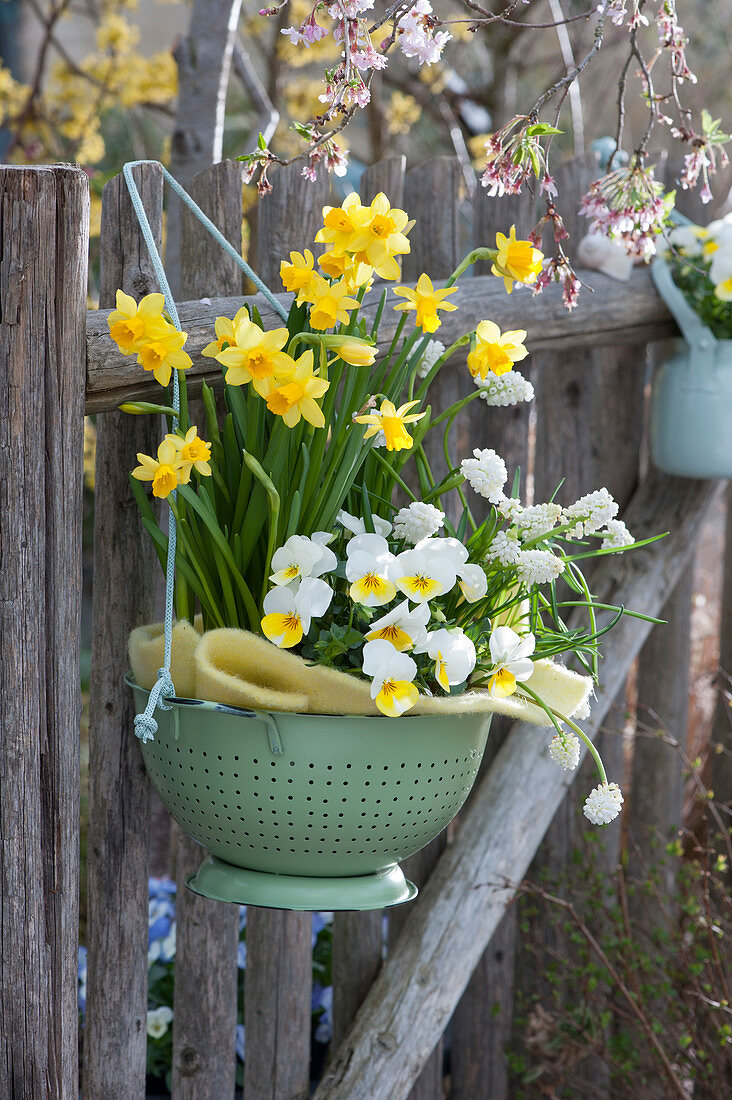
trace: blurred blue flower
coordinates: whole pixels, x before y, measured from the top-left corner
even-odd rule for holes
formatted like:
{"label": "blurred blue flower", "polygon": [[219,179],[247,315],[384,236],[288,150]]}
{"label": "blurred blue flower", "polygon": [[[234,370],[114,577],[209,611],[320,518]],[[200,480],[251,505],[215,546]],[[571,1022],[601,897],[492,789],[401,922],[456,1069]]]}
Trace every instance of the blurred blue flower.
{"label": "blurred blue flower", "polygon": [[318,935],[323,929],[330,925],[333,916],[332,912],[314,912],[312,915],[312,944],[314,947]]}
{"label": "blurred blue flower", "polygon": [[321,1009],[323,1010],[317,1025],[314,1036],[316,1042],[326,1044],[332,1039],[332,1021],[333,991],[332,986],[324,987],[314,981],[312,990],[311,1011],[315,1012]]}
{"label": "blurred blue flower", "polygon": [[245,929],[246,925],[246,906],[242,905],[239,911],[239,931],[240,933]]}
{"label": "blurred blue flower", "polygon": [[87,947],[80,945],[78,949],[78,1006],[83,1015],[85,1011],[86,999],[87,973]]}
{"label": "blurred blue flower", "polygon": [[243,1063],[245,1059],[245,1029],[244,1025],[240,1024],[236,1026],[236,1032],[235,1047],[237,1056]]}
{"label": "blurred blue flower", "polygon": [[237,963],[240,970],[244,970],[246,968],[247,954],[247,948],[245,942],[240,941],[238,945]]}
{"label": "blurred blue flower", "polygon": [[176,884],[173,880],[167,877],[158,878],[151,876],[149,879],[149,898],[163,899],[168,898],[175,894],[177,889]]}

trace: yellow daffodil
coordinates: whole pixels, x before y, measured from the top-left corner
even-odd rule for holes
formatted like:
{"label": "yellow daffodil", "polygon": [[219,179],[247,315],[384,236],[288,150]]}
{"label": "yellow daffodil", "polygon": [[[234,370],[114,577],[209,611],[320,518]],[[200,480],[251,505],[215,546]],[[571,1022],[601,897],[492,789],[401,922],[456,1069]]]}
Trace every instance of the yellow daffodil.
{"label": "yellow daffodil", "polygon": [[454,286],[449,288],[435,289],[430,278],[424,272],[420,276],[414,289],[404,286],[394,288],[395,295],[403,297],[407,300],[393,307],[397,311],[416,310],[415,324],[421,328],[424,333],[434,333],[441,324],[438,314],[438,310],[455,311],[458,307],[452,303],[445,301],[448,296],[456,292],[458,288]]}
{"label": "yellow daffodil", "polygon": [[526,330],[511,330],[502,334],[498,325],[489,320],[484,320],[477,326],[475,345],[467,357],[467,367],[474,378],[486,379],[490,372],[499,376],[513,369],[514,364],[526,358],[528,352],[523,343],[527,335]]}
{"label": "yellow daffodil", "polygon": [[144,296],[138,305],[133,297],[117,289],[116,296],[116,309],[109,314],[108,321],[111,336],[124,356],[138,352],[146,341],[166,331],[168,324],[162,316],[164,305],[164,298],[162,294],[156,293]]}
{"label": "yellow daffodil", "polygon": [[354,417],[355,422],[370,425],[364,436],[367,440],[383,430],[387,450],[398,450],[411,448],[413,440],[406,429],[406,424],[416,422],[426,415],[426,413],[409,413],[410,409],[417,405],[418,401],[407,402],[397,409],[391,401],[385,399],[378,411]]}
{"label": "yellow daffodil", "polygon": [[162,386],[168,386],[173,369],[180,370],[185,370],[191,367],[192,361],[189,355],[181,349],[187,338],[187,334],[176,330],[173,326],[166,324],[166,331],[146,341],[140,348],[138,352],[138,361],[145,371],[152,372],[157,382]]}
{"label": "yellow daffodil", "polygon": [[504,279],[504,283],[507,293],[512,293],[514,280],[528,285],[535,282],[542,268],[543,253],[528,241],[516,239],[516,226],[511,226],[509,237],[500,232],[495,235],[498,254],[491,269],[493,274]]}
{"label": "yellow daffodil", "polygon": [[133,470],[132,476],[141,481],[151,481],[154,497],[165,498],[182,482],[181,471],[183,463],[178,447],[168,438],[167,438],[159,445],[156,459],[141,453],[136,454],[140,465]]}
{"label": "yellow daffodil", "polygon": [[201,352],[204,357],[215,358],[225,347],[235,344],[235,330],[238,324],[245,320],[249,320],[249,315],[246,307],[242,307],[232,320],[225,317],[218,317],[215,322],[215,331],[216,339],[209,343]]}
{"label": "yellow daffodil", "polygon": [[214,357],[227,368],[225,378],[226,384],[237,386],[251,383],[260,396],[267,396],[271,389],[267,382],[274,378],[283,379],[291,375],[296,365],[291,356],[281,350],[288,341],[289,336],[286,328],[264,331],[252,321],[244,319],[235,327],[233,344]]}
{"label": "yellow daffodil", "polygon": [[327,206],[323,208],[323,228],[318,231],[315,238],[316,243],[328,243],[335,254],[341,254],[350,250],[350,240],[356,229],[353,219],[355,213],[363,209],[358,195],[354,191],[346,197],[341,207],[331,207]]}
{"label": "yellow daffodil", "polygon": [[344,281],[329,283],[320,276],[315,276],[307,292],[307,301],[311,303],[310,318],[310,324],[312,328],[323,330],[335,327],[338,322],[347,324],[350,318],[349,311],[360,306],[358,301],[348,296],[348,289]]}
{"label": "yellow daffodil", "polygon": [[267,406],[271,412],[281,416],[285,424],[292,429],[302,418],[315,427],[323,428],[325,424],[322,409],[316,404],[316,399],[322,397],[328,389],[330,384],[327,380],[320,378],[313,370],[313,350],[307,350],[295,361],[294,370],[281,385],[275,386],[271,384],[266,394]]}
{"label": "yellow daffodil", "polygon": [[348,253],[337,254],[331,251],[325,253],[319,258],[318,263],[325,275],[332,279],[337,280],[343,279],[350,293],[354,293],[362,287],[369,289],[373,275],[373,268],[366,263],[358,262]]}
{"label": "yellow daffodil", "polygon": [[189,484],[191,471],[194,467],[201,476],[210,476],[212,472],[209,462],[211,455],[211,446],[198,436],[196,426],[191,426],[184,437],[171,434],[166,435],[165,439],[171,441],[177,449],[182,463],[178,477],[181,484]]}
{"label": "yellow daffodil", "polygon": [[368,207],[354,208],[350,215],[355,228],[346,248],[359,260],[372,266],[379,277],[389,280],[399,278],[400,270],[395,256],[409,253],[410,247],[407,235],[414,224],[403,210],[391,207],[384,193],[380,191]]}
{"label": "yellow daffodil", "polygon": [[307,291],[316,275],[314,271],[314,258],[311,250],[305,249],[304,253],[294,251],[290,253],[290,263],[282,261],[280,267],[280,277],[286,291],[295,294],[301,300],[303,292]]}
{"label": "yellow daffodil", "polygon": [[356,337],[326,336],[323,339],[327,349],[335,351],[339,358],[350,365],[357,366],[371,366],[375,362],[376,354],[376,347]]}

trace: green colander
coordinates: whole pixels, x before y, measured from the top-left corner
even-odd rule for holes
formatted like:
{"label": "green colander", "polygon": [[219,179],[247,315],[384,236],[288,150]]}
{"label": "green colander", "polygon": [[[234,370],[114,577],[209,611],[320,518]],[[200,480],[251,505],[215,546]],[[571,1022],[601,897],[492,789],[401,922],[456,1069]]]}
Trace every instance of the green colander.
{"label": "green colander", "polygon": [[[249,711],[209,702],[175,698],[170,711],[157,711],[159,727],[154,740],[141,745],[146,769],[165,806],[184,831],[211,853],[187,884],[197,892],[214,899],[268,907],[307,910],[375,909],[399,904],[416,896],[416,888],[406,880],[397,863],[417,851],[440,833],[463,805],[477,774],[490,725],[490,715],[386,717],[306,715]],[[149,696],[129,678],[140,711]]]}

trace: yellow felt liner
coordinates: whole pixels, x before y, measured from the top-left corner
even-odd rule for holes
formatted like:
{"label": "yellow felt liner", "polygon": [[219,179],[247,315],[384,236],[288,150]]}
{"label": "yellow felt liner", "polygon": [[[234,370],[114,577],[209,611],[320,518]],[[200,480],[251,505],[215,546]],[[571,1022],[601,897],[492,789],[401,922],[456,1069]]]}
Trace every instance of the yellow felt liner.
{"label": "yellow felt liner", "polygon": [[[302,658],[249,632],[230,628],[213,630],[203,633],[183,620],[173,628],[171,673],[177,695],[223,703],[249,709],[303,713],[380,715],[370,695],[370,683],[342,672],[306,663]],[[542,708],[519,697],[491,698],[486,691],[478,689],[458,696],[421,697],[408,714],[498,713],[546,727],[552,724]],[[548,660],[536,661],[529,685],[547,704],[567,716],[585,710],[592,688],[592,681]],[[137,682],[149,691],[163,662],[163,628],[161,623],[134,629],[129,640],[130,663]]]}

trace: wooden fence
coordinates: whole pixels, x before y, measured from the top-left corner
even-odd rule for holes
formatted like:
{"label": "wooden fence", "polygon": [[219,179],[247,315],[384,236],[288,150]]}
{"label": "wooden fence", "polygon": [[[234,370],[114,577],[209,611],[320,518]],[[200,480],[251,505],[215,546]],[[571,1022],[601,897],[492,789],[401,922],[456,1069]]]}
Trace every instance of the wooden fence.
{"label": "wooden fence", "polygon": [[[122,399],[150,394],[152,380],[109,342],[106,315],[118,286],[137,297],[158,288],[121,176],[106,184],[102,213],[100,311],[86,312],[88,180],[77,167],[0,169],[0,823],[2,846],[0,1033],[0,1094],[19,1100],[78,1096],[76,977],[78,906],[82,413],[97,413],[88,858],[88,979],[82,1086],[86,1100],[133,1100],[144,1096],[147,994],[147,922],[151,795],[133,730],[133,702],[123,685],[128,631],[155,618],[158,567],[129,492],[127,471],[137,451],[154,451],[158,425],[115,411]],[[490,758],[459,822],[410,861],[409,872],[423,886],[419,901],[389,915],[388,955],[382,960],[382,913],[336,913],[334,929],[334,1050],[315,1100],[437,1100],[444,1096],[442,1037],[450,1026],[450,1100],[502,1100],[510,1095],[502,1048],[511,1027],[513,990],[541,989],[508,905],[529,867],[565,867],[576,839],[578,790],[547,758],[547,739],[531,727],[502,723],[491,736]],[[639,658],[638,690],[683,741],[691,596],[688,572],[700,526],[720,486],[649,473],[641,479],[649,341],[674,336],[674,324],[643,268],[625,285],[593,273],[578,310],[567,315],[555,286],[534,300],[483,273],[460,280],[458,322],[447,314],[440,335],[445,342],[485,317],[528,330],[529,374],[537,390],[535,426],[528,406],[497,410],[474,402],[459,452],[488,444],[533,476],[535,500],[547,500],[563,476],[562,501],[607,484],[636,538],[669,530],[667,540],[616,559],[604,558],[591,575],[596,596],[671,618],[662,633],[627,617],[606,640],[602,685],[585,730],[602,743],[615,775],[623,768],[619,725],[630,667]],[[180,1100],[220,1100],[234,1095],[238,916],[236,907],[206,901],[181,888],[201,851],[178,831],[175,855],[178,890],[172,1093]],[[300,1100],[310,1093],[310,915],[249,908],[247,930],[245,1099]],[[417,221],[403,275],[446,277],[471,241],[485,243],[514,220],[527,229],[532,215],[525,200],[476,198],[475,211],[460,197],[460,170],[446,157],[406,170],[396,156],[366,170],[360,191],[367,200],[382,188]],[[216,374],[201,352],[218,314],[232,315],[243,302],[240,271],[187,215],[181,231],[181,317],[194,363],[188,383]],[[296,171],[277,173],[274,192],[251,215],[250,261],[276,287],[280,258],[311,243],[328,191],[304,181]],[[225,161],[198,176],[192,192],[233,244],[241,246],[242,194],[239,165]],[[643,792],[646,776],[661,776],[659,791],[673,787],[668,762],[656,742],[647,742],[634,765],[644,781],[633,785],[628,809],[636,834],[679,819],[679,794],[657,806]],[[163,181],[159,169],[148,165],[135,174],[156,237],[163,237]],[[590,160],[563,168],[568,207],[596,170]],[[463,366],[444,371],[439,403],[470,389]],[[608,862],[618,859],[619,830],[609,830]],[[273,319],[271,307],[259,300],[265,325]]]}

